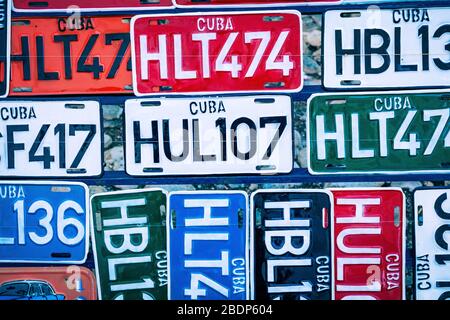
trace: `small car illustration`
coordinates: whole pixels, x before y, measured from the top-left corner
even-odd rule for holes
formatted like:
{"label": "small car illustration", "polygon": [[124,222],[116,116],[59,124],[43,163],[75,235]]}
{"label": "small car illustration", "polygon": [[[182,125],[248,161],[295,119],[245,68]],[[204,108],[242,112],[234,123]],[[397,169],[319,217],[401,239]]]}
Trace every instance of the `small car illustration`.
{"label": "small car illustration", "polygon": [[0,300],[65,300],[65,296],[61,294],[56,294],[54,289],[49,283],[45,281],[35,280],[18,280],[6,282],[0,285]]}

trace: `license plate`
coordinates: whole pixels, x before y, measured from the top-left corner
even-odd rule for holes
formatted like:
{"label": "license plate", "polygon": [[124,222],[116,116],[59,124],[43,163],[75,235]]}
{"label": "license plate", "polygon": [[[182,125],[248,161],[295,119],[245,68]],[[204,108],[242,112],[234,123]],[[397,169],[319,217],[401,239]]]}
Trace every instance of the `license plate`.
{"label": "license plate", "polygon": [[450,188],[445,189],[420,189],[415,191],[414,197],[415,239],[415,253],[416,257],[415,268],[415,294],[417,300],[446,300],[450,299],[450,270],[447,264],[450,259],[449,249],[448,247],[449,239],[446,234],[450,229]]}
{"label": "license plate", "polygon": [[301,46],[301,14],[297,11],[284,11],[256,12],[247,11],[231,13],[207,12],[199,14],[155,15],[142,15],[133,17],[131,31],[133,71],[133,88],[136,96],[197,93],[204,94],[216,92],[296,92],[302,89]]}
{"label": "license plate", "polygon": [[96,300],[97,296],[94,275],[89,269],[82,267],[72,265],[65,267],[36,267],[30,268],[28,267],[0,268],[0,300]]}
{"label": "license plate", "polygon": [[8,102],[0,102],[0,116],[3,121],[0,124],[0,177],[8,176],[35,177],[43,176],[48,177],[78,177],[97,176],[102,173],[102,141],[100,118],[100,107],[98,102],[92,101],[12,101]]}
{"label": "license plate", "polygon": [[341,2],[343,0],[277,0],[199,0],[174,0],[176,6],[179,7],[193,6],[194,7],[219,7],[234,6],[242,8],[244,6],[273,6],[300,5],[306,5],[310,4],[314,5],[327,4],[336,4]]}
{"label": "license plate", "polygon": [[405,199],[401,189],[391,188],[375,188],[373,189],[331,189],[334,197],[334,223],[335,251],[334,266],[335,292],[336,300],[404,300],[405,276]]}
{"label": "license plate", "polygon": [[332,220],[332,194],[327,191],[305,190],[286,190],[260,190],[252,194],[251,201],[252,209],[250,242],[252,246],[251,250],[252,268],[252,299],[259,300],[332,300],[332,237],[330,224]]}
{"label": "license plate", "polygon": [[10,45],[11,23],[11,5],[10,1],[4,1],[0,9],[0,14],[2,18],[0,24],[0,98],[6,97],[9,91],[10,73]]}
{"label": "license plate", "polygon": [[41,1],[19,0],[14,0],[14,10],[20,12],[24,11],[29,12],[39,11],[56,12],[64,12],[68,13],[88,11],[105,11],[124,10],[128,9],[133,10],[139,10],[162,9],[172,7],[172,0],[98,0],[94,1],[84,0],[51,0]]}
{"label": "license plate", "polygon": [[10,91],[11,96],[86,94],[93,94],[132,93],[131,63],[129,45],[130,17],[122,16],[115,16],[95,17],[83,15],[77,18],[56,17],[34,18],[17,18],[13,20],[12,35],[12,48],[11,59],[12,77]]}
{"label": "license plate", "polygon": [[311,98],[308,107],[308,137],[309,171],[314,174],[352,173],[356,174],[379,173],[397,174],[417,172],[424,173],[445,173],[450,171],[450,128],[449,121],[450,109],[448,101],[450,95],[446,93],[420,91],[375,93],[330,95],[318,95]]}
{"label": "license plate", "polygon": [[88,190],[86,185],[80,183],[58,182],[16,182],[0,181],[0,262],[53,263],[84,263],[87,257],[89,233],[88,224],[89,208],[87,204],[88,200]]}
{"label": "license plate", "polygon": [[166,208],[166,193],[160,189],[145,189],[141,190],[124,191],[96,194],[91,198],[92,214],[92,237],[99,300],[167,300],[167,260],[165,220]]}
{"label": "license plate", "polygon": [[338,11],[329,11],[325,12],[323,49],[324,65],[324,74],[323,83],[326,88],[346,89],[379,88],[438,87],[448,87],[450,74],[450,53],[449,47],[450,35],[448,31],[450,27],[450,8],[408,8],[384,9],[374,6],[364,10]]}
{"label": "license plate", "polygon": [[172,192],[169,197],[169,214],[167,220],[167,227],[169,255],[169,300],[249,300],[248,251],[248,236],[247,193],[238,191],[197,191],[195,192]]}
{"label": "license plate", "polygon": [[126,172],[135,176],[170,175],[240,174],[241,173],[254,174],[287,173],[293,169],[291,101],[288,96],[254,96],[248,97],[175,98],[163,99],[127,100],[125,106]]}

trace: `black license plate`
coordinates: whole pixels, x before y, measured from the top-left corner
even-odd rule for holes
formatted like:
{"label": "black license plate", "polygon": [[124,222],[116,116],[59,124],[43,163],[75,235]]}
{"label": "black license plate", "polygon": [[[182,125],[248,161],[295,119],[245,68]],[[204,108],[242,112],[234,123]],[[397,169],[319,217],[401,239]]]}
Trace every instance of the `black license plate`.
{"label": "black license plate", "polygon": [[327,191],[299,190],[260,190],[253,194],[251,199],[252,211],[251,231],[252,253],[252,297],[256,300],[332,300],[332,278],[331,267],[332,263],[331,228],[332,217],[331,204],[332,195]]}

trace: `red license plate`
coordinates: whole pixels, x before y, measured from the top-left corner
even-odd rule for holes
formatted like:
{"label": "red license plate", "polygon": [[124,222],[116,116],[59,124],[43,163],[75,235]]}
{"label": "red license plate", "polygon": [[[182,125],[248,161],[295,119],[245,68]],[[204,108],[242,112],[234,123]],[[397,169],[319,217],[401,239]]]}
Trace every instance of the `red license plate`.
{"label": "red license plate", "polygon": [[142,9],[153,9],[169,8],[173,6],[171,0],[98,0],[94,1],[88,0],[50,0],[42,1],[20,0],[14,0],[13,2],[15,11],[55,11],[72,13],[73,12],[87,10],[105,11],[131,9],[135,10]]}
{"label": "red license plate", "polygon": [[174,0],[176,5],[181,7],[186,6],[193,6],[197,7],[206,6],[231,6],[254,5],[265,5],[269,6],[292,5],[319,4],[334,4],[339,3],[343,0]]}
{"label": "red license plate", "polygon": [[97,300],[97,289],[93,273],[87,268],[72,265],[65,267],[24,267],[0,268],[0,300]]}
{"label": "red license plate", "polygon": [[331,190],[334,197],[334,228],[335,250],[334,265],[335,287],[335,300],[404,300],[404,276],[405,224],[404,213],[405,209],[403,192],[399,189],[391,188],[379,188],[377,189],[337,189]]}
{"label": "red license plate", "polygon": [[130,17],[117,16],[101,17],[94,17],[82,16],[78,21],[60,17],[30,18],[13,19],[11,66],[12,78],[10,88],[10,95],[44,95],[132,93],[129,27],[130,23]]}
{"label": "red license plate", "polygon": [[236,92],[296,92],[302,89],[301,46],[301,17],[299,11],[272,11],[267,13],[261,12],[206,13],[200,14],[156,15],[135,16],[132,21],[133,88],[137,96],[156,94]]}

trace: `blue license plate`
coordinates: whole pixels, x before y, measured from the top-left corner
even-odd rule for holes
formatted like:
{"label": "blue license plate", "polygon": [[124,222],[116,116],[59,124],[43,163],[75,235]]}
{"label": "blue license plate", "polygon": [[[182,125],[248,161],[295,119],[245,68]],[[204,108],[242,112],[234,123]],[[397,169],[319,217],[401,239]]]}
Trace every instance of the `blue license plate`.
{"label": "blue license plate", "polygon": [[34,182],[0,182],[0,262],[49,263],[85,263],[88,249],[88,218],[89,214],[88,207],[88,189],[86,185],[80,183]]}
{"label": "blue license plate", "polygon": [[238,191],[223,192],[219,191],[198,191],[194,192],[174,192],[169,195],[169,215],[167,215],[167,228],[169,256],[169,299],[176,300],[249,300],[248,253],[248,201],[246,193]]}

